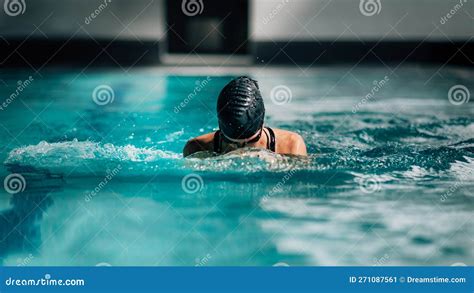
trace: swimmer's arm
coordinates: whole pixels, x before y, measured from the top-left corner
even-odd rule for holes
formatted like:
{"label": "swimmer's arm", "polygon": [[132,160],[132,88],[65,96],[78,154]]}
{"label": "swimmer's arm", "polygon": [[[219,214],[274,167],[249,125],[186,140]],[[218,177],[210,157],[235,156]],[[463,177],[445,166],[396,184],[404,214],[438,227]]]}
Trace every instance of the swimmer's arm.
{"label": "swimmer's arm", "polygon": [[307,151],[305,143],[303,138],[298,134],[294,133],[292,136],[292,141],[293,141],[291,149],[291,154],[294,155],[303,156],[307,156]]}
{"label": "swimmer's arm", "polygon": [[183,150],[183,156],[186,157],[194,153],[205,150],[199,140],[195,138],[188,140]]}
{"label": "swimmer's arm", "polygon": [[212,151],[213,145],[213,143],[214,133],[209,133],[194,138],[189,140],[186,144],[183,150],[183,156],[186,157],[200,151]]}

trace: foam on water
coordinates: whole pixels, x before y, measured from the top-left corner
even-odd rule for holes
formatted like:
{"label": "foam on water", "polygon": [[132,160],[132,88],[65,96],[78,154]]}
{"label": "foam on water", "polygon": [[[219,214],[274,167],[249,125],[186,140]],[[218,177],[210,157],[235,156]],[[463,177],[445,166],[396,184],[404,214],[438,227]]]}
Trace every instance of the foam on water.
{"label": "foam on water", "polygon": [[157,164],[169,162],[179,159],[180,155],[167,151],[151,148],[140,148],[132,145],[118,146],[109,143],[105,144],[101,144],[96,142],[72,140],[72,141],[54,143],[50,143],[43,141],[36,145],[30,145],[14,149],[9,154],[4,164],[14,170],[33,170],[45,172],[51,174],[72,175],[86,175],[95,176],[112,167],[123,164],[130,168],[134,166],[146,165],[149,163]]}
{"label": "foam on water", "polygon": [[117,146],[111,143],[101,144],[96,142],[72,140],[64,142],[50,143],[43,141],[36,145],[31,145],[12,149],[4,163],[13,172],[25,171],[72,176],[98,176],[120,164],[123,169],[119,177],[136,176],[154,176],[161,174],[181,176],[184,172],[194,171],[198,172],[217,173],[224,177],[237,173],[248,174],[266,172],[269,177],[277,173],[292,171],[303,179],[313,180],[316,174],[340,173],[359,178],[369,175],[375,176],[382,182],[389,178],[407,179],[434,178],[445,175],[461,174],[467,176],[472,173],[473,167],[470,141],[458,143],[451,146],[431,147],[422,147],[415,145],[404,145],[397,143],[388,144],[382,147],[364,148],[351,147],[335,151],[312,154],[307,158],[280,155],[261,149],[243,149],[220,155],[202,152],[185,159],[179,154],[150,147],[138,147],[131,145]]}
{"label": "foam on water", "polygon": [[264,171],[280,172],[291,170],[310,169],[310,159],[284,156],[272,153],[266,150],[258,149],[243,149],[219,156],[211,153],[202,152],[184,160],[181,154],[160,150],[155,148],[137,147],[132,145],[118,146],[111,144],[102,144],[95,142],[74,140],[65,142],[51,143],[43,141],[36,145],[31,145],[18,148],[11,151],[4,163],[8,167],[13,171],[32,171],[71,176],[96,176],[119,164],[123,167],[124,171],[119,175],[124,177],[137,175],[152,176],[157,174],[175,172],[179,175],[185,170],[216,172],[239,172],[254,173]]}

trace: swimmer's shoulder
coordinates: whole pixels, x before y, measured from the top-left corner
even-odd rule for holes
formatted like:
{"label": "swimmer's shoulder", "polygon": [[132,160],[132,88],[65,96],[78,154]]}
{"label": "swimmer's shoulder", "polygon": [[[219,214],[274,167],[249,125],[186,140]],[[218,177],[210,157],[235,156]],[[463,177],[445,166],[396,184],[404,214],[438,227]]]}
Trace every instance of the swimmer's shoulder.
{"label": "swimmer's shoulder", "polygon": [[276,128],[272,128],[275,134],[276,140],[276,149],[277,153],[290,155],[294,155],[307,156],[307,152],[306,147],[304,140],[301,135],[294,132]]}
{"label": "swimmer's shoulder", "polygon": [[188,140],[183,150],[183,156],[188,156],[194,153],[201,151],[213,151],[213,144],[214,136],[215,132],[211,132]]}

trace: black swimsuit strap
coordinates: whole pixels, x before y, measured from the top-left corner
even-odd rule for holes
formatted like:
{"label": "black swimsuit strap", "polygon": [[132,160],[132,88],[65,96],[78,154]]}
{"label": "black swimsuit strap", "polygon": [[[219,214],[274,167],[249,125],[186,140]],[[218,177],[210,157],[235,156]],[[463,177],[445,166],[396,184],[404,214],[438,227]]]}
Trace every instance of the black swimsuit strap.
{"label": "black swimsuit strap", "polygon": [[270,135],[270,137],[267,141],[267,149],[268,149],[273,152],[276,152],[276,140],[274,131],[269,127],[266,127]]}

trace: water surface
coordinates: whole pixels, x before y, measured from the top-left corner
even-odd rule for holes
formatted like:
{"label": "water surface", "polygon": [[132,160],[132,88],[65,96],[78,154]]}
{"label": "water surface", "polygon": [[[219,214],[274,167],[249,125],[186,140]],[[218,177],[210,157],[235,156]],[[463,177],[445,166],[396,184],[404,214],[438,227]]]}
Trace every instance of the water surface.
{"label": "water surface", "polygon": [[[119,70],[89,70],[85,72],[61,69],[47,69],[38,74],[25,70],[2,70],[0,96],[4,101],[19,89],[18,81],[32,80],[0,112],[0,175],[20,174],[25,180],[24,191],[13,194],[0,190],[0,260],[3,265],[270,265],[278,263],[292,265],[450,265],[454,263],[474,263],[474,197],[474,109],[472,101],[458,106],[448,100],[448,90],[456,84],[474,90],[474,71],[468,69],[408,66],[403,68],[367,67],[329,67],[302,71],[277,68],[261,69],[233,69],[223,75],[212,70],[191,70],[184,74],[169,73],[167,69],[135,69],[125,73]],[[232,77],[246,73],[259,81],[266,104],[267,125],[296,131],[305,139],[310,155],[307,161],[259,151],[202,159],[183,159],[181,153],[184,144],[190,137],[216,130],[215,103],[220,90]],[[104,84],[113,90],[113,99],[93,100],[93,91]]]}

